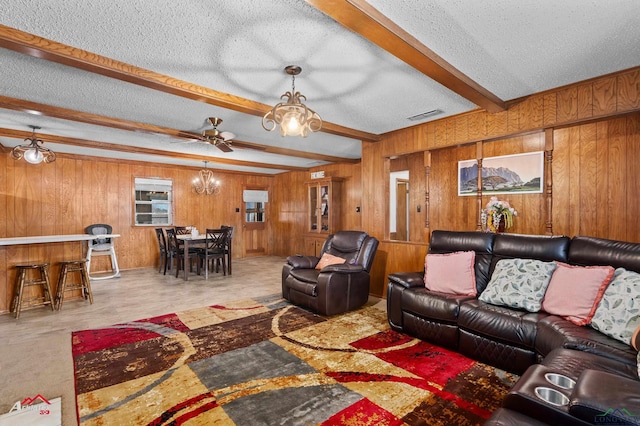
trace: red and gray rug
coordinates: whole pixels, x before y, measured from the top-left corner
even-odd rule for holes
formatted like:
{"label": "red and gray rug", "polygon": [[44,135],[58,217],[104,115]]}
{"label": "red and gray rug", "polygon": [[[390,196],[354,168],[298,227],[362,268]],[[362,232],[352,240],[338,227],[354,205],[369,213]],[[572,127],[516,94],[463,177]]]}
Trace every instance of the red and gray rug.
{"label": "red and gray rug", "polygon": [[72,334],[72,346],[75,369],[78,417],[82,425],[187,424],[202,425],[447,425],[482,424],[499,405],[517,377],[450,351],[389,330],[384,310],[372,306],[331,318],[318,316],[289,304],[278,296],[259,299],[247,299],[220,306],[216,305]]}

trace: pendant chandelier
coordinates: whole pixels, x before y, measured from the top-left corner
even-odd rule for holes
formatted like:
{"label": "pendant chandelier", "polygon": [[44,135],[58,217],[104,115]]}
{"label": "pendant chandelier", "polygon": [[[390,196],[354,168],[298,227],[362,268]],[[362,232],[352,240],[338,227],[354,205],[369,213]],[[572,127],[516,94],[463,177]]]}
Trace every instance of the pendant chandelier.
{"label": "pendant chandelier", "polygon": [[192,183],[194,192],[198,194],[213,195],[220,193],[220,186],[221,182],[214,179],[212,171],[207,169],[207,165],[208,161],[204,161],[205,169],[199,171],[198,177],[194,178]]}
{"label": "pendant chandelier", "polygon": [[322,127],[322,120],[318,114],[302,103],[302,100],[306,100],[306,97],[299,92],[295,92],[295,76],[300,74],[302,68],[294,65],[290,65],[285,68],[285,72],[292,77],[292,90],[283,94],[280,98],[287,101],[276,104],[263,118],[262,123],[264,129],[268,131],[273,131],[279,124],[281,136],[298,136],[307,137],[310,133],[319,131]]}
{"label": "pendant chandelier", "polygon": [[32,128],[32,133],[31,137],[24,140],[25,144],[15,146],[11,152],[11,157],[15,160],[23,159],[29,163],[34,164],[38,164],[42,162],[49,163],[56,161],[56,154],[49,149],[44,147],[41,139],[36,138],[35,131],[41,128],[36,126],[28,126]]}

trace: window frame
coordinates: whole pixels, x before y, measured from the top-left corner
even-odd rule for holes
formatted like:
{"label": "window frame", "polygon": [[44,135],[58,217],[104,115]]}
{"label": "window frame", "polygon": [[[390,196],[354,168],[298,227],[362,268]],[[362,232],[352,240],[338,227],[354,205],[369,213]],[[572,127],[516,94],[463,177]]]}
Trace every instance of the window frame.
{"label": "window frame", "polygon": [[[173,226],[173,191],[173,180],[164,178],[134,177],[133,182],[133,226],[147,226],[160,227]],[[166,194],[166,200],[163,196],[152,198],[150,194],[155,192],[162,194]],[[150,216],[150,222],[139,220],[140,215]],[[166,221],[154,221],[154,219],[161,219],[166,217]],[[143,195],[144,191],[148,194]]]}

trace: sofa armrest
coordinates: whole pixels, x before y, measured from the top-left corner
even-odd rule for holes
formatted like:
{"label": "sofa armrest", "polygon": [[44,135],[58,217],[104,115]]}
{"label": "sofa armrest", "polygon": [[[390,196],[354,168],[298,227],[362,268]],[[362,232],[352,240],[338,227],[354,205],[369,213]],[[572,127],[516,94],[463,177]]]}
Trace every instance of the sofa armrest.
{"label": "sofa armrest", "polygon": [[423,272],[399,272],[397,273],[389,274],[388,277],[389,281],[400,285],[406,288],[424,287],[424,276]]}
{"label": "sofa armrest", "polygon": [[578,379],[569,402],[569,413],[591,424],[596,423],[640,425],[640,396],[640,381],[597,370],[585,370]]}
{"label": "sofa armrest", "polygon": [[320,270],[321,273],[341,273],[345,274],[362,272],[364,269],[363,265],[354,265],[344,263],[346,264],[337,264],[329,265]]}
{"label": "sofa armrest", "polygon": [[316,266],[319,261],[319,257],[311,256],[296,255],[287,257],[287,263],[295,269],[312,269]]}

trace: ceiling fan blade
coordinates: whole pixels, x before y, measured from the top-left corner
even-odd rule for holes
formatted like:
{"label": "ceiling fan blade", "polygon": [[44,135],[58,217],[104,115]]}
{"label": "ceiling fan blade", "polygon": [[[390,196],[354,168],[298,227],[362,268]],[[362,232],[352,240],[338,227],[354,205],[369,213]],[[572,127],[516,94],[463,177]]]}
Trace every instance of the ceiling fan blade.
{"label": "ceiling fan blade", "polygon": [[233,150],[228,144],[224,143],[219,143],[215,145],[217,148],[224,152],[233,152]]}
{"label": "ceiling fan blade", "polygon": [[267,147],[256,145],[258,144],[247,143],[239,141],[234,141],[233,144],[235,148],[245,149],[249,149],[261,151],[265,151]]}
{"label": "ceiling fan blade", "polygon": [[227,131],[222,131],[219,136],[223,138],[225,141],[233,139],[236,135],[234,133]]}
{"label": "ceiling fan blade", "polygon": [[201,135],[200,137],[201,132],[196,132],[196,133],[185,131],[179,131],[177,136],[181,138],[187,139],[190,140],[201,140]]}

